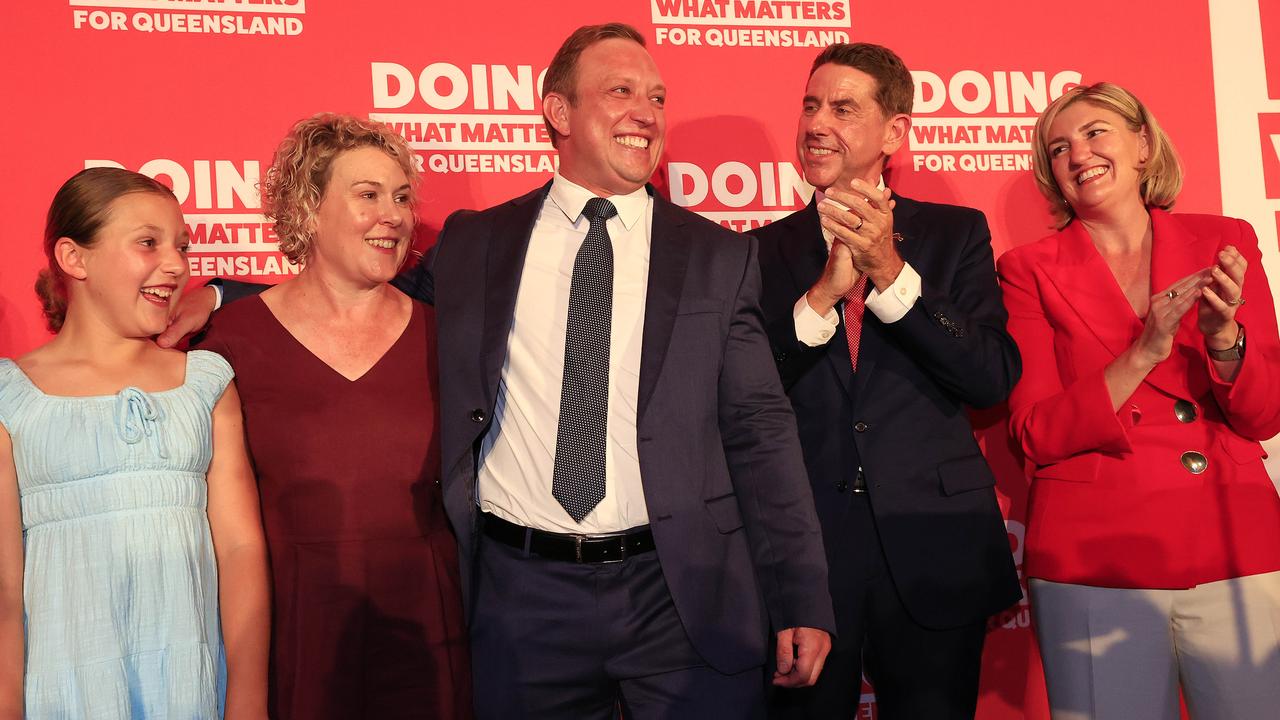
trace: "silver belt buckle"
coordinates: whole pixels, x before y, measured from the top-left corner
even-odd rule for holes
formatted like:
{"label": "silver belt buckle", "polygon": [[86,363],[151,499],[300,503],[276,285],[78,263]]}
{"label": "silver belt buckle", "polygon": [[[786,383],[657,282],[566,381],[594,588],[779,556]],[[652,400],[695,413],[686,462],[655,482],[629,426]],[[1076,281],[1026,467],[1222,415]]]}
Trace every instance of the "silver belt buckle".
{"label": "silver belt buckle", "polygon": [[607,559],[600,561],[600,564],[614,564],[623,562],[626,557],[626,545],[627,539],[626,535],[621,535],[616,538],[619,542],[618,553],[618,559]]}
{"label": "silver belt buckle", "polygon": [[583,556],[583,542],[587,540],[602,541],[618,540],[618,559],[603,559],[596,561],[592,564],[614,564],[623,562],[626,557],[626,535],[621,535],[602,537],[595,537],[588,535],[575,535],[575,559],[578,564],[582,564],[585,562]]}

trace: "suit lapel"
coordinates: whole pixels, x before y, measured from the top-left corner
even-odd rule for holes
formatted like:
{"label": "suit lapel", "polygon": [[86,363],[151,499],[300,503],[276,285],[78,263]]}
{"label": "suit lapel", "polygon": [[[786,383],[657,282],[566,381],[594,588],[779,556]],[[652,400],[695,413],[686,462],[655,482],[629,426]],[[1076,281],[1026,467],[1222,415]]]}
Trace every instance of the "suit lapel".
{"label": "suit lapel", "polygon": [[[1143,330],[1144,323],[1136,317],[1110,269],[1094,246],[1092,240],[1080,222],[1074,221],[1060,232],[1057,263],[1045,267],[1045,273],[1086,327],[1093,333],[1112,355],[1117,356],[1126,351]],[[1176,219],[1154,208],[1151,212],[1153,227],[1151,270],[1151,288],[1153,293],[1205,266],[1209,261],[1198,258],[1198,239],[1186,231]],[[1156,366],[1146,377],[1146,382],[1176,397],[1197,396],[1204,390],[1195,380],[1200,374],[1189,371],[1188,363],[1197,362],[1203,353],[1197,327],[1197,310],[1193,307],[1184,316],[1170,357]]]}
{"label": "suit lapel", "polygon": [[780,245],[779,251],[793,280],[797,293],[804,294],[822,274],[827,258],[827,251],[823,242],[816,207],[816,194],[814,199],[803,209],[777,222],[785,224],[788,237]]}
{"label": "suit lapel", "polygon": [[1112,355],[1118,356],[1126,350],[1141,332],[1142,324],[1135,315],[1109,268],[1094,246],[1092,239],[1079,221],[1072,221],[1059,235],[1058,255],[1054,263],[1043,268],[1046,275],[1066,300],[1071,309]]}
{"label": "suit lapel", "polygon": [[662,370],[668,347],[684,282],[692,240],[687,234],[685,227],[686,220],[676,207],[650,189],[653,205],[653,217],[650,236],[650,258],[643,325],[637,408],[637,424],[642,420]]}
{"label": "suit lapel", "polygon": [[[817,195],[813,198],[805,208],[780,221],[789,225],[787,237],[781,244],[780,253],[794,281],[797,297],[807,292],[822,274],[828,257],[828,252],[823,239],[818,213],[816,209]],[[835,338],[827,344],[824,353],[845,393],[850,393],[853,377],[844,340],[843,317]]]}
{"label": "suit lapel", "polygon": [[531,234],[545,197],[550,187],[548,183],[539,190],[512,201],[511,208],[494,222],[492,234],[487,240],[484,328],[481,352],[487,397],[490,402],[495,401],[497,388],[508,345],[508,338],[513,321],[516,298]]}

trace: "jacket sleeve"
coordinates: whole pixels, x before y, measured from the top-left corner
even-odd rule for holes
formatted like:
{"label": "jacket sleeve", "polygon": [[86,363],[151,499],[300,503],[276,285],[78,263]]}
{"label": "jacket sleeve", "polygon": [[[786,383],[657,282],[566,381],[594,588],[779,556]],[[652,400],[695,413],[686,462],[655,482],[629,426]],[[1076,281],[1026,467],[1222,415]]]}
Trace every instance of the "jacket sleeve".
{"label": "jacket sleeve", "polygon": [[428,252],[427,256],[412,267],[401,272],[391,281],[392,285],[414,299],[429,304],[434,304],[434,279],[433,268],[438,249],[444,237],[443,230],[436,243]]}
{"label": "jacket sleeve", "polygon": [[269,284],[250,283],[221,278],[216,278],[207,283],[211,285],[219,285],[222,289],[222,306],[238,300],[258,295],[273,286]]}
{"label": "jacket sleeve", "polygon": [[827,580],[827,567],[819,523],[802,456],[793,412],[775,370],[759,304],[760,278],[755,238],[748,237],[749,249],[729,324],[719,382],[719,423],[725,455],[744,519],[756,570],[774,629],[805,626],[834,632],[835,627]]}
{"label": "jacket sleeve", "polygon": [[1024,371],[1009,400],[1011,433],[1029,460],[1039,465],[1049,465],[1084,452],[1124,453],[1132,451],[1125,429],[1113,410],[1102,367],[1064,385],[1055,351],[1055,330],[1046,317],[1037,276],[1027,262],[1027,254],[1015,250],[1001,256],[1000,267],[1004,301],[1008,311],[1008,330],[1020,349]]}
{"label": "jacket sleeve", "polygon": [[1246,330],[1245,354],[1233,383],[1226,383],[1217,374],[1211,361],[1209,367],[1213,393],[1231,428],[1244,437],[1258,441],[1266,440],[1280,433],[1280,343],[1277,339],[1277,328],[1274,302],[1264,270],[1256,236],[1251,226],[1243,220],[1232,220],[1234,231],[1225,234],[1223,246],[1233,243],[1248,263],[1243,290],[1244,305],[1238,309],[1236,319]]}
{"label": "jacket sleeve", "polygon": [[941,386],[968,405],[980,408],[990,407],[1006,400],[1023,370],[1017,346],[1006,330],[1006,312],[996,278],[990,234],[984,215],[975,212],[976,218],[961,239],[963,249],[949,287],[920,268],[915,268],[922,276],[922,295],[907,314],[896,322],[884,325],[890,336],[907,348],[914,360]]}
{"label": "jacket sleeve", "polygon": [[829,351],[827,344],[811,347],[797,339],[792,307],[779,308],[777,314],[768,318],[767,334],[774,361],[784,389],[789,390],[795,383],[802,376]]}

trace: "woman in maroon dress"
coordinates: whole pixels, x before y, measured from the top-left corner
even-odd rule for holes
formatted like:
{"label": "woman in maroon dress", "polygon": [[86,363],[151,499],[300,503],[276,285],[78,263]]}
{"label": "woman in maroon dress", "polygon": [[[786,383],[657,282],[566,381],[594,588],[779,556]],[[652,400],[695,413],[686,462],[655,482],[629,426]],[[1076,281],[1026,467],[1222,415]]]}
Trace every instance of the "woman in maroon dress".
{"label": "woman in maroon dress", "polygon": [[299,276],[218,312],[202,347],[220,352],[234,366],[243,403],[248,444],[255,463],[275,581],[271,685],[273,717],[282,720],[373,718],[465,718],[471,715],[470,676],[455,543],[443,511],[439,482],[440,460],[436,431],[434,312],[389,286],[410,250],[416,177],[412,153],[402,139],[381,125],[342,115],[319,115],[298,123],[278,148],[263,186],[263,211],[274,220],[282,253],[303,266]]}

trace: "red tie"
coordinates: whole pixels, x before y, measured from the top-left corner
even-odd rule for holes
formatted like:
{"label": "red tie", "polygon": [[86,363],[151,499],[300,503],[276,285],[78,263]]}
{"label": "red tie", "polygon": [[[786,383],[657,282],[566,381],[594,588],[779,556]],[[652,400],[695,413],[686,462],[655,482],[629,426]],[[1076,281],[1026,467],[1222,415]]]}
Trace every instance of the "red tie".
{"label": "red tie", "polygon": [[864,273],[851,289],[845,294],[844,315],[844,323],[852,369],[856,372],[861,330],[865,306],[865,293],[867,278]]}

